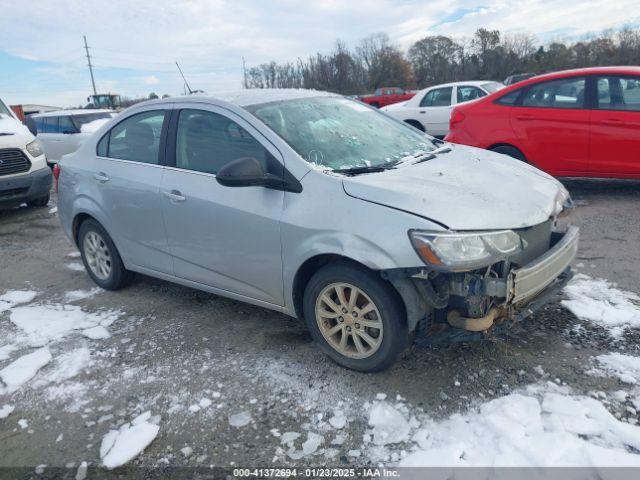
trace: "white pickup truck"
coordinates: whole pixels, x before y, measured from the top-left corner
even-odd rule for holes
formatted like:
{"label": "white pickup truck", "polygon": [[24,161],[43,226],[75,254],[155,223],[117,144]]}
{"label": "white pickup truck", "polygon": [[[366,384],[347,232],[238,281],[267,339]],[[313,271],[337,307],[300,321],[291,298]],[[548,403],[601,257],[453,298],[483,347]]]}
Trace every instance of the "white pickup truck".
{"label": "white pickup truck", "polygon": [[19,205],[23,203],[33,207],[42,207],[48,204],[52,180],[52,172],[48,166],[44,152],[40,144],[26,127],[17,118],[0,98],[0,207],[9,207]]}

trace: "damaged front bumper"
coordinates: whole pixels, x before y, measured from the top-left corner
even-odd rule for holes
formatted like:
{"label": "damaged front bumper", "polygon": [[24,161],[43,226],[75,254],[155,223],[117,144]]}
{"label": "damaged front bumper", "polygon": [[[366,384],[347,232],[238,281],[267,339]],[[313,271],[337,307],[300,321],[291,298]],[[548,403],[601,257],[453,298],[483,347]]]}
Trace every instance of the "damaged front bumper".
{"label": "damaged front bumper", "polygon": [[[555,232],[551,234],[551,248],[534,260],[518,268],[507,267],[502,276],[471,274],[452,274],[444,279],[442,274],[434,275],[426,269],[382,272],[385,277],[394,284],[405,301],[410,329],[416,330],[416,343],[432,344],[474,340],[484,338],[488,332],[497,333],[528,317],[547,303],[560,292],[573,275],[570,266],[578,251],[579,229],[570,225],[565,233]],[[464,308],[473,304],[474,308]]]}

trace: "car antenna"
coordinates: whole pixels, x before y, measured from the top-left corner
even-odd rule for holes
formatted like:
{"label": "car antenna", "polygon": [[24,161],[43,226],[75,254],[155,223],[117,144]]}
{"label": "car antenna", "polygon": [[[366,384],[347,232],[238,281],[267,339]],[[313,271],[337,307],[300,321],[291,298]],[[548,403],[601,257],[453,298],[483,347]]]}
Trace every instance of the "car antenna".
{"label": "car antenna", "polygon": [[194,93],[191,89],[180,67],[177,61],[176,60],[176,65],[184,81],[184,85],[185,84],[190,95]]}

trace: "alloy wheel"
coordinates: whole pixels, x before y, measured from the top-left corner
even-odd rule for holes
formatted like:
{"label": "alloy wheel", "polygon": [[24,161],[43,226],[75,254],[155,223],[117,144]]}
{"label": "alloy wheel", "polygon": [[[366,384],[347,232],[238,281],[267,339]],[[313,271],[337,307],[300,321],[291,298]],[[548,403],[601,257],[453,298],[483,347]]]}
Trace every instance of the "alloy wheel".
{"label": "alloy wheel", "polygon": [[377,307],[368,295],[356,286],[346,283],[332,283],[324,288],[317,297],[315,309],[316,321],[320,331],[326,341],[334,350],[347,357],[358,359],[368,358],[380,348],[383,336],[383,325],[380,313]]}

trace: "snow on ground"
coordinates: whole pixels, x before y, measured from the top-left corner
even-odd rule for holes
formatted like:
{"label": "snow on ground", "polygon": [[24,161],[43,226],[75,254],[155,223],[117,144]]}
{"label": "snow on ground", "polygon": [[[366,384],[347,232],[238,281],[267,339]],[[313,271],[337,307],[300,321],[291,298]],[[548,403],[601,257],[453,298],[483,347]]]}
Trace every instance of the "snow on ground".
{"label": "snow on ground", "polygon": [[29,290],[11,290],[0,296],[0,313],[10,309],[17,305],[31,302],[36,296],[37,292]]}
{"label": "snow on ground", "polygon": [[[374,461],[406,467],[425,466],[449,467],[460,466],[640,466],[640,427],[617,420],[598,399],[571,394],[570,389],[551,383],[530,386],[519,392],[500,397],[480,405],[465,413],[455,414],[444,420],[434,420],[427,417],[419,419],[411,418],[406,406],[401,403],[393,405],[385,401],[373,403],[369,410],[369,425],[371,429],[367,431],[363,448]],[[368,442],[376,445],[367,447]]]}
{"label": "snow on ground", "polygon": [[1,407],[0,408],[0,419],[3,419],[8,417],[13,411],[15,407],[7,404],[6,404]]}
{"label": "snow on ground", "polygon": [[35,346],[44,345],[54,340],[58,340],[76,331],[92,339],[101,338],[108,338],[109,334],[105,327],[109,327],[122,313],[118,311],[107,311],[92,313],[85,312],[80,306],[57,304],[33,304],[13,308],[10,315],[11,322],[20,329],[25,341],[29,344]]}
{"label": "snow on ground", "polygon": [[613,376],[618,378],[621,382],[634,385],[640,384],[640,357],[622,354],[617,352],[613,352],[608,354],[599,355],[595,359],[600,367],[592,369],[587,373],[600,376]]}
{"label": "snow on ground", "polygon": [[94,297],[96,294],[104,292],[103,288],[95,287],[88,290],[75,290],[69,291],[65,293],[65,301],[70,302],[79,301],[77,300],[82,300]]}
{"label": "snow on ground", "polygon": [[67,263],[66,266],[69,270],[81,272],[85,271],[84,265],[82,263],[76,262],[70,262],[72,263]]}
{"label": "snow on ground", "polygon": [[104,466],[110,469],[123,465],[139,455],[155,438],[159,431],[159,417],[153,418],[151,412],[147,411],[137,417],[129,423],[126,423],[117,430],[110,430],[103,438],[100,448],[100,457]]}
{"label": "snow on ground", "polygon": [[21,357],[11,363],[0,371],[0,394],[7,394],[15,391],[35,376],[39,369],[48,364],[53,359],[48,347],[43,347]]}
{"label": "snow on ground", "polygon": [[614,284],[603,279],[595,279],[583,274],[577,274],[565,288],[564,292],[568,298],[560,302],[580,319],[588,321],[607,329],[612,337],[620,337],[626,328],[640,328],[640,297],[634,293],[618,289]]}

